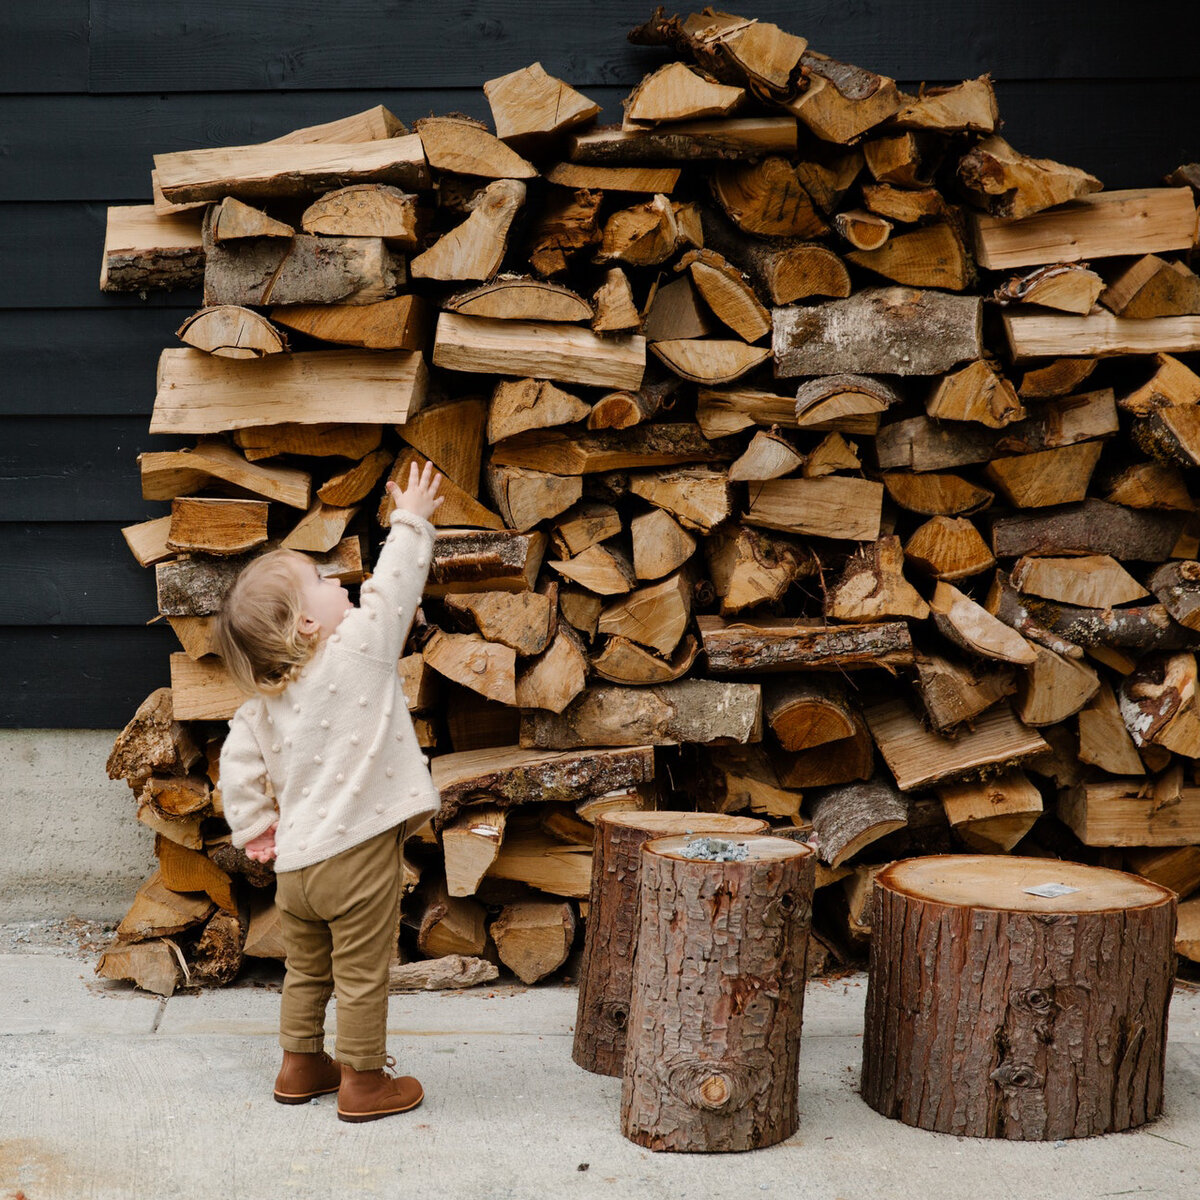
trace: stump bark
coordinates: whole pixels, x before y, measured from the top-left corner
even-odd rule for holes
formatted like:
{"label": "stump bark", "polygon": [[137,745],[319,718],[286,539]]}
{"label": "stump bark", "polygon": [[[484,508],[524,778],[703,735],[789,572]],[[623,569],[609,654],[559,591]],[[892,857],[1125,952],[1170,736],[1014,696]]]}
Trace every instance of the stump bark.
{"label": "stump bark", "polygon": [[708,861],[683,856],[689,835],[652,840],[642,851],[640,926],[622,1091],[622,1131],[631,1141],[654,1150],[705,1152],[754,1150],[791,1137],[798,1125],[797,1072],[816,856],[807,845],[765,835],[736,838],[748,850],[745,861]]}
{"label": "stump bark", "polygon": [[[1161,1115],[1167,1013],[1174,973],[1175,895],[1166,888],[1122,872],[1042,859],[943,855],[897,862],[876,876],[861,1095],[874,1110],[913,1126],[957,1135],[1046,1141],[1132,1129]],[[1042,898],[1025,890],[1051,882],[1077,890],[1055,898]]]}
{"label": "stump bark", "polygon": [[634,811],[603,814],[596,823],[590,898],[578,992],[578,1005],[572,1057],[581,1068],[600,1074],[619,1077],[624,1062],[634,956],[638,935],[638,909],[642,846],[650,840],[677,833],[731,837],[754,834],[766,829],[768,824],[760,819],[711,813]]}

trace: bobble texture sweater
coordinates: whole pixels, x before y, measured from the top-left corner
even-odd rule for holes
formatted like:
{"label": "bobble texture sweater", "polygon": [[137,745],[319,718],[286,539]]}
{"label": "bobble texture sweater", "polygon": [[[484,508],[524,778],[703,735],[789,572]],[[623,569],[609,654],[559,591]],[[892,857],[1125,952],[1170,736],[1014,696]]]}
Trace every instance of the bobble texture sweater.
{"label": "bobble texture sweater", "polygon": [[350,611],[283,693],[249,698],[235,713],[220,757],[220,791],[234,846],[241,847],[278,822],[276,871],[292,871],[327,859],[403,822],[434,813],[440,800],[417,740],[396,668],[427,577],[436,532],[428,521],[398,508],[371,578],[361,588],[359,608]]}

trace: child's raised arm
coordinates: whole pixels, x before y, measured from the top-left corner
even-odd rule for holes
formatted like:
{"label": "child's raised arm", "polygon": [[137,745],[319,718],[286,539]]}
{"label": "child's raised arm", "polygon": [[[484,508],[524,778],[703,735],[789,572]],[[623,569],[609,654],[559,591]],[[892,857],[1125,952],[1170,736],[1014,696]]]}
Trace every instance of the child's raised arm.
{"label": "child's raised arm", "polygon": [[267,789],[265,764],[262,753],[245,713],[240,708],[230,722],[230,729],[220,753],[219,783],[225,818],[231,829],[233,846],[241,848],[274,827],[277,819],[275,804]]}

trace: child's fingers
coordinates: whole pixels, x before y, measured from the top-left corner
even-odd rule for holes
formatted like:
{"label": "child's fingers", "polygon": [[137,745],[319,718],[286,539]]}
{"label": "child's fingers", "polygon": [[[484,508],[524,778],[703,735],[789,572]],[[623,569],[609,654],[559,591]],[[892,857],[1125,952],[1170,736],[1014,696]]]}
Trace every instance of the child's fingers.
{"label": "child's fingers", "polygon": [[417,464],[414,460],[410,465],[409,481],[407,490],[411,490],[417,483],[419,477]]}

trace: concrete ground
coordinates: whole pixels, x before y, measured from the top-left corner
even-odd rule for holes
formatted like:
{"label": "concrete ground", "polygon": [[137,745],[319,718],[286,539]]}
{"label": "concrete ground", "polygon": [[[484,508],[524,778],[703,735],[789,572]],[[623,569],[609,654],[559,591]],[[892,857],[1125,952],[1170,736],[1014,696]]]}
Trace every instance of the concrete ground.
{"label": "concrete ground", "polygon": [[360,1126],[337,1121],[333,1096],[294,1108],[274,1104],[270,1092],[276,1065],[277,972],[228,989],[162,1000],[92,977],[94,939],[64,936],[62,923],[0,927],[0,1196],[7,1200],[260,1200],[358,1197],[451,1197],[455,1200],[571,1198],[804,1196],[813,1200],[902,1200],[909,1197],[1053,1200],[1120,1196],[1193,1198],[1200,1186],[1200,987],[1180,985],[1172,1005],[1164,1118],[1136,1132],[1062,1143],[997,1143],[926,1133],[877,1116],[857,1096],[865,977],[809,985],[800,1066],[801,1128],[787,1143],[753,1153],[705,1156],[651,1153],[623,1139],[619,1127],[620,1080],[589,1075],[570,1061],[576,992],[567,986],[498,986],[461,993],[394,996],[390,1008],[390,1047],[404,1069],[423,1080],[428,1099],[415,1112]]}

